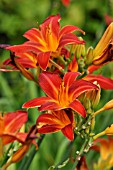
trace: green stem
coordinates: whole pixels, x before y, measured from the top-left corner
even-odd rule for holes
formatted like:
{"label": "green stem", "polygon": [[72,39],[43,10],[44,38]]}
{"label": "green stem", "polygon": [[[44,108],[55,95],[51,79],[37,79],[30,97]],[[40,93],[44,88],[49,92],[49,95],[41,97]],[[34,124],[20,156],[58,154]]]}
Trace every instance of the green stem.
{"label": "green stem", "polygon": [[100,113],[105,110],[104,107],[98,110],[94,113],[94,116],[98,115]]}
{"label": "green stem", "polygon": [[77,165],[80,160],[80,159],[83,154],[85,148],[88,142],[88,139],[86,138],[80,150],[78,156],[77,154],[75,162],[72,168],[72,170],[76,170],[75,169]]}
{"label": "green stem", "polygon": [[101,136],[105,135],[105,131],[103,131],[93,137],[94,140],[100,137]]}
{"label": "green stem", "polygon": [[57,68],[58,68],[58,70],[62,72],[64,75],[65,72],[63,68],[56,63],[51,59],[50,58],[50,62]]}
{"label": "green stem", "polygon": [[[32,146],[31,150],[29,155],[26,155],[22,161],[21,166],[20,164],[19,170],[28,170],[31,163],[37,151],[35,147],[36,146]],[[39,139],[37,143],[39,148],[39,146],[40,146],[45,136],[46,135],[42,135],[41,138],[42,139]]]}
{"label": "green stem", "polygon": [[9,147],[6,153],[5,154],[3,162],[0,164],[0,168],[1,167],[6,163],[9,158],[8,154],[13,145],[13,142]]}

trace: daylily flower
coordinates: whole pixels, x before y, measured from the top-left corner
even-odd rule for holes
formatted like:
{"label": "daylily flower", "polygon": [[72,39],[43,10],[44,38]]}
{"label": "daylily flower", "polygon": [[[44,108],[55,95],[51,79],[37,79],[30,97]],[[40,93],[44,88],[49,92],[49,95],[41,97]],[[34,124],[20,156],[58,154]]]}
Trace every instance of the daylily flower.
{"label": "daylily flower", "polygon": [[63,5],[67,7],[68,5],[69,7],[70,1],[70,0],[62,0]]}
{"label": "daylily flower", "polygon": [[[95,169],[97,168],[100,169],[109,168],[109,170],[112,166],[113,168],[113,139],[109,137],[108,139],[98,139],[97,142],[95,140],[96,144],[94,146],[94,150],[96,145],[96,147],[98,147],[98,151],[100,152],[100,157],[97,164],[94,165]],[[97,148],[95,149],[97,150]]]}
{"label": "daylily flower", "polygon": [[107,28],[105,32],[97,45],[94,50],[93,61],[92,61],[94,65],[99,66],[100,66],[104,64],[113,60],[113,21]]}
{"label": "daylily flower", "polygon": [[75,26],[69,25],[66,26],[61,29],[60,30],[60,26],[59,22],[61,18],[60,19],[60,15],[55,15],[57,16],[51,16],[46,19],[39,27],[39,29],[33,28],[27,31],[23,36],[29,40],[23,44],[11,46],[6,48],[6,49],[10,50],[15,53],[15,56],[19,56],[18,57],[20,60],[20,62],[27,62],[27,65],[32,65],[33,67],[37,67],[37,63],[45,71],[48,66],[50,58],[51,59],[59,56],[62,48],[68,44],[80,44],[84,43],[84,41],[80,41],[76,35],[74,34],[72,34],[72,32],[77,30],[83,33],[84,33],[82,30]]}
{"label": "daylily flower", "polygon": [[81,74],[77,72],[69,72],[65,74],[63,79],[62,79],[56,74],[49,73],[45,72],[46,73],[41,73],[39,76],[39,84],[43,90],[47,95],[47,97],[42,97],[33,99],[27,102],[23,105],[23,108],[28,108],[39,107],[40,112],[41,111],[48,110],[59,110],[63,109],[70,108],[78,113],[84,117],[86,116],[86,112],[83,106],[77,98],[80,94],[86,91],[91,90],[95,88],[99,88],[97,86],[91,83],[84,80],[76,80],[77,76]]}
{"label": "daylily flower", "polygon": [[28,117],[27,112],[25,111],[19,110],[15,112],[10,112],[4,115],[5,116],[0,116],[0,138],[2,138],[2,142],[4,146],[5,145],[9,143],[15,141],[13,140],[18,140],[19,142],[23,142],[23,138],[19,136],[22,136],[21,133],[18,132],[19,130],[26,121],[27,121]]}
{"label": "daylily flower", "polygon": [[38,118],[37,121],[37,125],[39,124],[38,132],[43,134],[57,132],[61,130],[64,135],[70,140],[73,140],[74,139],[74,135],[73,130],[75,126],[74,115],[74,114],[71,109],[69,110],[65,110],[53,111],[50,113],[41,114]]}

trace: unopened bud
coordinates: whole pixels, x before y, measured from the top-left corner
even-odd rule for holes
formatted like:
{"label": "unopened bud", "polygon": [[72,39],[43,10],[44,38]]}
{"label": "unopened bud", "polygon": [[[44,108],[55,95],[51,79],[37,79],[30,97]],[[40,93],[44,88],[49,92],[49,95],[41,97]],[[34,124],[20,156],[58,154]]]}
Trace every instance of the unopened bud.
{"label": "unopened bud", "polygon": [[94,89],[90,91],[86,92],[86,98],[88,98],[91,102],[92,107],[95,108],[98,104],[100,100],[100,92],[101,90],[99,84],[97,84],[96,80],[93,84],[97,85],[99,88],[100,89]]}
{"label": "unopened bud", "polygon": [[108,110],[113,108],[113,98],[112,100],[105,104],[103,108],[105,109],[103,110]]}
{"label": "unopened bud", "polygon": [[[71,52],[75,54],[78,60],[81,56],[84,57],[85,57],[86,54],[85,49],[85,45],[83,44],[75,44],[77,45],[73,45],[71,51]],[[79,37],[79,40],[83,41],[82,37]]]}
{"label": "unopened bud", "polygon": [[107,128],[105,130],[105,134],[109,135],[113,135],[113,124],[111,125]]}
{"label": "unopened bud", "polygon": [[17,150],[13,155],[11,161],[13,163],[20,161],[26,153],[27,152],[29,148],[29,143],[28,145],[26,144],[24,145]]}
{"label": "unopened bud", "polygon": [[86,58],[86,63],[87,65],[91,65],[94,57],[94,52],[92,51],[94,51],[93,47],[89,47],[87,51]]}

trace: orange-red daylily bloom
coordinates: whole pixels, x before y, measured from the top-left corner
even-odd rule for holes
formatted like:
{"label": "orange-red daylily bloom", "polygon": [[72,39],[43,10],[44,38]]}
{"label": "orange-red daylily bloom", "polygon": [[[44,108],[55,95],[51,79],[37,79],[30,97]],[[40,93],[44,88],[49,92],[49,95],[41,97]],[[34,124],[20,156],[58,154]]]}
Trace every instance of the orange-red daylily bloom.
{"label": "orange-red daylily bloom", "polygon": [[81,74],[77,72],[69,72],[65,74],[63,79],[62,79],[56,74],[48,73],[46,72],[39,75],[39,83],[41,87],[47,95],[47,97],[42,97],[33,99],[27,102],[23,105],[23,108],[28,108],[39,107],[40,112],[41,111],[48,110],[59,110],[63,109],[70,108],[82,115],[84,117],[86,116],[86,112],[83,106],[77,98],[80,94],[88,90],[91,90],[95,88],[99,88],[97,86],[91,83],[84,80],[76,80],[77,76]]}
{"label": "orange-red daylily bloom", "polygon": [[37,122],[37,124],[39,124],[38,132],[43,134],[57,132],[61,130],[64,135],[70,140],[73,140],[74,138],[74,134],[73,130],[75,126],[74,116],[74,112],[73,114],[72,110],[61,110],[57,111],[52,111],[50,115],[50,113],[42,114],[38,117]]}
{"label": "orange-red daylily bloom", "polygon": [[25,111],[19,110],[15,112],[10,112],[4,115],[5,116],[0,116],[0,138],[2,138],[2,141],[3,145],[7,144],[14,141],[15,140],[19,140],[17,141],[23,142],[23,137],[26,135],[22,135],[22,134],[18,132],[19,130],[26,121],[27,121],[28,117],[27,112]]}
{"label": "orange-red daylily bloom", "polygon": [[6,49],[10,50],[15,53],[16,57],[17,55],[19,59],[19,62],[24,63],[24,64],[29,66],[29,65],[33,67],[37,67],[37,63],[45,71],[48,65],[50,57],[58,57],[60,54],[62,48],[68,44],[80,44],[84,43],[84,41],[80,41],[76,35],[74,34],[72,34],[72,32],[77,30],[82,32],[83,34],[84,32],[82,30],[75,26],[69,25],[66,26],[61,29],[60,26],[59,22],[61,18],[60,19],[60,15],[55,15],[57,16],[51,16],[46,19],[39,27],[39,29],[33,28],[27,31],[23,36],[29,40],[23,44],[11,46],[6,48]]}
{"label": "orange-red daylily bloom", "polygon": [[100,152],[100,157],[97,164],[95,164],[95,167],[98,167],[98,169],[102,169],[106,168],[111,169],[109,168],[113,167],[113,140],[110,136],[108,139],[98,139],[97,142],[95,141],[96,144],[91,148],[95,150],[96,147],[96,150]]}

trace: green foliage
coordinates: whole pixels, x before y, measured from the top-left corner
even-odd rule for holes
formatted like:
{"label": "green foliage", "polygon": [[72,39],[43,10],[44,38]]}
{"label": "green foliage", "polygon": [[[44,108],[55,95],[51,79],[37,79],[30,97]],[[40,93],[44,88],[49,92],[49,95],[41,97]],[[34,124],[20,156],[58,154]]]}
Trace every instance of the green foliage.
{"label": "green foliage", "polygon": [[[107,1],[103,0],[86,0],[88,1],[80,0],[73,0],[67,8],[62,6],[60,0],[53,1],[47,0],[1,0],[0,3],[0,43],[11,44],[19,44],[24,42],[24,38],[22,36],[24,32],[33,27],[38,27],[48,15],[60,13],[62,18],[61,25],[72,24],[77,26],[84,30],[87,34],[83,37],[87,42],[86,46],[94,46],[97,42],[105,29],[105,24],[104,15],[110,12],[109,6]],[[6,112],[13,111],[21,109],[23,103],[31,99],[41,95],[42,91],[32,82],[29,82],[24,78],[17,72],[13,73],[0,73],[0,110]],[[70,154],[75,154],[76,147],[71,148],[67,139],[65,139],[61,133],[57,133],[59,134],[47,135],[42,143],[39,150],[36,154],[32,163],[29,170],[45,170],[49,169],[50,170],[54,169],[54,165],[56,165],[67,156],[64,155],[66,150],[70,149]],[[112,123],[111,117],[113,110],[104,112],[98,116],[96,126],[96,132],[99,132]],[[109,100],[113,98],[113,92],[102,92],[102,100],[97,108],[100,108]],[[35,123],[36,119],[40,113],[35,108],[33,111],[29,110],[29,123],[27,124]],[[112,63],[107,66],[103,67],[102,71],[103,75],[110,77],[113,70],[113,65]],[[8,56],[8,52],[1,50],[1,54],[0,63]],[[91,160],[95,154],[94,152],[88,152],[88,164]],[[68,163],[63,161],[61,168],[64,170],[70,170],[68,166],[63,168],[63,165]],[[12,166],[11,170],[16,170],[20,165],[18,162],[17,166]],[[80,142],[78,139],[78,145]],[[106,114],[108,116],[105,118]],[[88,165],[92,168],[90,164]]]}

